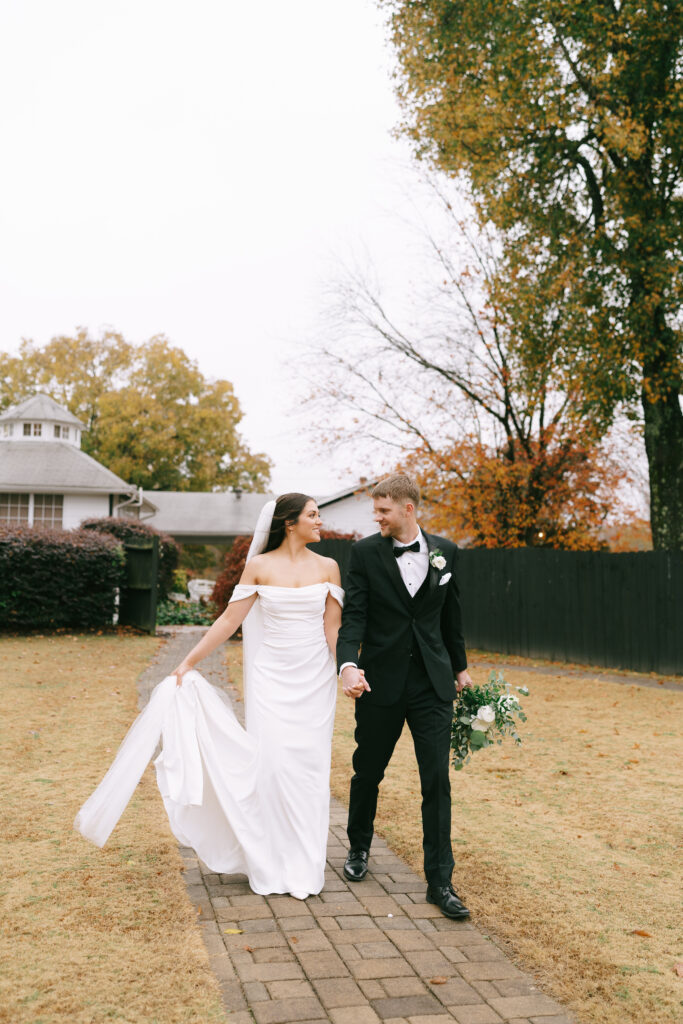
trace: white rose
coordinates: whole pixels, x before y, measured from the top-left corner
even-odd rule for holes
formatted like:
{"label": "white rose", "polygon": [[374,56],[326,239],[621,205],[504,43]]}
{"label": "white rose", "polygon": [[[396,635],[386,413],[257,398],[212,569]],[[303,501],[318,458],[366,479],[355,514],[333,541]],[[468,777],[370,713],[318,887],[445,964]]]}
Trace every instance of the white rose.
{"label": "white rose", "polygon": [[482,722],[483,730],[487,730],[495,721],[495,710],[489,705],[478,708],[477,717],[472,727],[477,728],[476,722]]}
{"label": "white rose", "polygon": [[432,558],[432,565],[438,570],[442,570],[446,565],[446,558],[440,555]]}
{"label": "white rose", "polygon": [[477,731],[486,732],[490,726],[485,722],[480,719],[476,718],[471,722],[471,727],[473,731]]}

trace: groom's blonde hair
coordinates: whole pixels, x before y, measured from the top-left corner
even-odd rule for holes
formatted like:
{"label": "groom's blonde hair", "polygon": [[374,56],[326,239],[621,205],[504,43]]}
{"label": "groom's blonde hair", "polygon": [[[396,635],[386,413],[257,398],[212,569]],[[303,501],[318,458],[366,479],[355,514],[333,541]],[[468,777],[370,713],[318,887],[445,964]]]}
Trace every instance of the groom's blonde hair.
{"label": "groom's blonde hair", "polygon": [[417,510],[420,500],[420,492],[417,484],[409,475],[399,473],[386,477],[378,482],[372,491],[372,498],[388,497],[398,503],[411,502]]}

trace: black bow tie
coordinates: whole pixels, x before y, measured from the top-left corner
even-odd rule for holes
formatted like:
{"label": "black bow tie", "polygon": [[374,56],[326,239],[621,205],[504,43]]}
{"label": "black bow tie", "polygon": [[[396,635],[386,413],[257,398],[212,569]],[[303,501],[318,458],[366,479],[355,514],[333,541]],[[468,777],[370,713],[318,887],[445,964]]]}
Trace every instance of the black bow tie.
{"label": "black bow tie", "polygon": [[401,557],[405,552],[411,551],[418,552],[420,549],[420,543],[418,539],[415,542],[409,545],[405,546],[393,546],[393,552],[396,558]]}

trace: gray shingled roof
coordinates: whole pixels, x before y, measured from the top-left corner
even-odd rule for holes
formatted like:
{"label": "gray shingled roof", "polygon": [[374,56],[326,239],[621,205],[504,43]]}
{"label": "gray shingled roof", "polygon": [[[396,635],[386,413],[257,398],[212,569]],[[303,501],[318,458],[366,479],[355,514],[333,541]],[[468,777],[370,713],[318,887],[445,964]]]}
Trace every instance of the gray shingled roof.
{"label": "gray shingled roof", "polygon": [[78,426],[84,429],[84,425],[70,412],[49,396],[42,393],[38,393],[7,409],[0,416],[0,422],[10,420],[49,420]]}
{"label": "gray shingled roof", "polygon": [[259,514],[264,504],[275,496],[270,494],[242,493],[239,497],[233,492],[169,492],[149,490],[144,493],[158,508],[158,513],[144,520],[152,526],[175,537],[215,537],[218,541],[221,537],[248,536],[252,534]]}
{"label": "gray shingled roof", "polygon": [[133,493],[135,488],[121,479],[90,456],[72,444],[59,441],[0,441],[0,489],[7,491],[56,492],[61,493],[76,492]]}

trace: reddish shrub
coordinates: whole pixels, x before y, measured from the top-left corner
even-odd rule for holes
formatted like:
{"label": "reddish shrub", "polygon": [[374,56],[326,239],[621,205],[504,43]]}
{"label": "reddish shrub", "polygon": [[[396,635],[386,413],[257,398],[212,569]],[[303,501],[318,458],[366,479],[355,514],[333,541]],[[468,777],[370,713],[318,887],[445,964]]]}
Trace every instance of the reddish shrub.
{"label": "reddish shrub", "polygon": [[163,601],[173,589],[173,575],[178,563],[180,548],[172,537],[133,517],[103,517],[84,520],[81,524],[81,529],[112,535],[124,543],[129,539],[159,536],[159,553],[158,598]]}
{"label": "reddish shrub", "polygon": [[225,558],[224,568],[217,579],[211,596],[211,600],[217,608],[217,613],[220,614],[224,611],[243,572],[252,537],[237,537]]}
{"label": "reddish shrub", "polygon": [[66,531],[26,527],[0,526],[0,628],[71,627],[79,628],[111,625],[115,606],[115,591],[123,582],[125,568],[124,552],[120,542],[110,535],[81,530]]}

